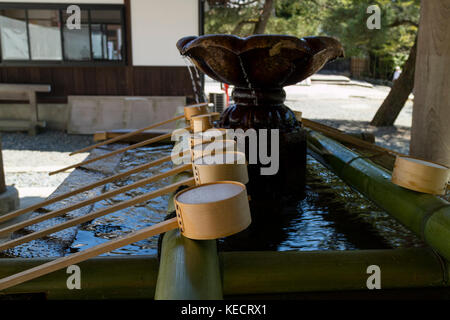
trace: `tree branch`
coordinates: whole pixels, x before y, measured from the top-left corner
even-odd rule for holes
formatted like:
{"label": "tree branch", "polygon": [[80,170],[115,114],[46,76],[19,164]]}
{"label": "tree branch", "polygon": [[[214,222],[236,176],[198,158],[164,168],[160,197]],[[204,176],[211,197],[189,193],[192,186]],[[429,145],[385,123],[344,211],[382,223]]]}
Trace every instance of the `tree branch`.
{"label": "tree branch", "polygon": [[249,24],[255,24],[259,21],[256,19],[246,19],[248,20],[243,20],[238,23],[234,29],[233,28],[232,34],[239,34],[241,31],[244,25]]}
{"label": "tree branch", "polygon": [[403,19],[405,20],[397,20],[390,24],[389,27],[395,27],[403,25],[410,25],[414,26],[418,28],[419,26],[419,24],[411,20]]}

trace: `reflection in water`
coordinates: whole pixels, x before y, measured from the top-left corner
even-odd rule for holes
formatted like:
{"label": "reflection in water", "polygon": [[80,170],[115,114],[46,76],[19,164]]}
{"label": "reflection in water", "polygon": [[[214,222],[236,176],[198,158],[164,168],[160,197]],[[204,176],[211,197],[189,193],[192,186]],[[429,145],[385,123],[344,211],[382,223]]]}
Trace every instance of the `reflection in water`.
{"label": "reflection in water", "polygon": [[[158,197],[129,208],[124,209],[94,220],[82,226],[78,231],[77,236],[70,249],[70,252],[86,249],[90,247],[118,237],[136,230],[158,223],[164,219],[167,208],[168,196]],[[121,172],[129,169],[171,154],[170,153],[172,145],[154,147],[142,148],[129,151],[125,154],[119,166]],[[170,183],[170,178],[166,178],[149,185],[128,191],[125,193],[117,195],[112,198],[98,202],[94,205],[93,210],[98,210],[118,203],[119,202],[129,200],[145,193],[153,191],[162,187]],[[114,189],[137,182],[137,181],[168,170],[172,168],[171,161],[163,164],[137,173],[118,181],[111,183],[106,186],[105,192]],[[154,237],[120,248],[105,255],[135,254],[133,255],[156,254],[157,242],[158,237]]]}
{"label": "reflection in water", "polygon": [[[253,204],[252,209],[253,223],[249,229],[235,236],[219,240],[219,249],[224,250],[344,250],[420,246],[421,242],[417,238],[387,215],[379,210],[347,186],[333,174],[312,158],[308,157],[307,197],[292,204],[274,205],[270,208],[266,205],[259,207]],[[133,231],[162,221],[166,215],[168,196],[164,196],[130,208],[96,219],[81,227],[70,250],[72,252],[85,249]],[[122,171],[169,154],[171,146],[162,146],[129,151],[123,158],[120,169]],[[159,188],[170,183],[170,177],[142,188],[136,189],[97,203],[93,209],[97,210]],[[131,254],[136,255],[153,254],[157,253],[157,236],[119,249],[105,255]],[[136,174],[107,186],[107,190],[123,186],[171,168],[171,163],[167,163]]]}

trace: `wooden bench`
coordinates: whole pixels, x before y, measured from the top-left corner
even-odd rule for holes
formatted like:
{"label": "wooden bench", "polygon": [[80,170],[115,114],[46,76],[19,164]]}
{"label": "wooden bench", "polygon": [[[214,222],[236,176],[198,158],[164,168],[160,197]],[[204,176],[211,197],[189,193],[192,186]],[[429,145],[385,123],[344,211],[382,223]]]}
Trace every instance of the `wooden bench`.
{"label": "wooden bench", "polygon": [[12,120],[4,119],[0,120],[0,130],[27,130],[30,135],[35,135],[38,126],[45,127],[45,121],[39,121],[37,104],[36,99],[36,92],[51,92],[51,85],[31,84],[1,84],[0,86],[0,100],[23,101],[28,101],[30,108],[30,121]]}

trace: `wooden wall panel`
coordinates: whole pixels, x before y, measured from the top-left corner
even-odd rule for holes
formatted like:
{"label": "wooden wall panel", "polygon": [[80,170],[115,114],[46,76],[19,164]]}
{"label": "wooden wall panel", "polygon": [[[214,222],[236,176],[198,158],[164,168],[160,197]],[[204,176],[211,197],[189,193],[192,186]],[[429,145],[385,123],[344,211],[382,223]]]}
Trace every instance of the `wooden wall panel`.
{"label": "wooden wall panel", "polygon": [[139,96],[182,96],[193,97],[193,90],[189,74],[186,67],[137,67],[115,66],[39,66],[17,67],[4,66],[0,68],[0,83],[15,83],[50,84],[52,88],[51,93],[38,94],[38,102],[45,103],[66,103],[68,95],[117,95],[124,96],[128,95]]}

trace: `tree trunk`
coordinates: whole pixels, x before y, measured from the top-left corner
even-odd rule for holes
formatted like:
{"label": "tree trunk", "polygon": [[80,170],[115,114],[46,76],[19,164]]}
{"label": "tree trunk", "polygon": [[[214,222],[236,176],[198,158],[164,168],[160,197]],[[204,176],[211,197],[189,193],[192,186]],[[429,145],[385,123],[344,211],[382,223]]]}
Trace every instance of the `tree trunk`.
{"label": "tree trunk", "polygon": [[264,7],[263,5],[263,10],[258,21],[255,25],[254,29],[253,34],[263,34],[264,32],[273,9],[275,0],[265,0]]}
{"label": "tree trunk", "polygon": [[415,156],[444,164],[450,165],[450,46],[450,8],[448,0],[421,1],[421,17],[419,33],[415,83],[415,93],[410,153]]}
{"label": "tree trunk", "polygon": [[395,81],[393,86],[388,95],[375,115],[370,124],[377,127],[384,126],[392,126],[400,113],[414,87],[414,80],[417,45],[417,36],[415,42],[411,50],[408,59],[403,66],[403,70],[399,78]]}

